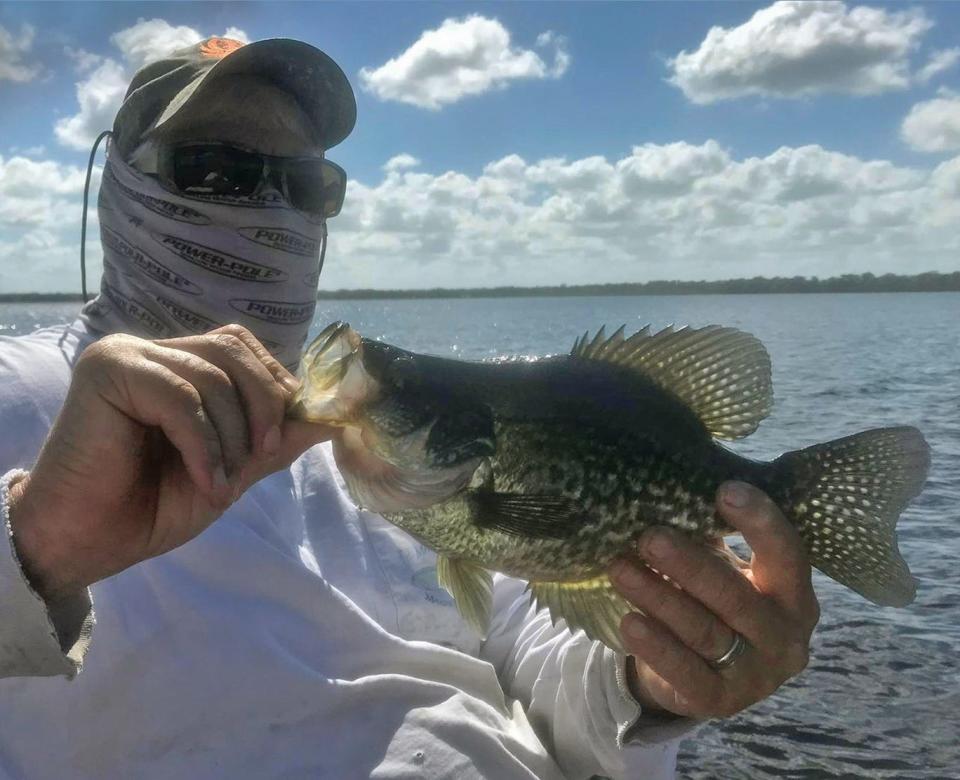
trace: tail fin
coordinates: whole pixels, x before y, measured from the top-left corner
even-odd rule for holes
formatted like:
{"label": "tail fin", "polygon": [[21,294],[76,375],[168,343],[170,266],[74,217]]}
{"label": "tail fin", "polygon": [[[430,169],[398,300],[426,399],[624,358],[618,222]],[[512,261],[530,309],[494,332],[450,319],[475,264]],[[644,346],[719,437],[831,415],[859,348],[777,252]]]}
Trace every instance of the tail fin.
{"label": "tail fin", "polygon": [[921,433],[913,427],[895,427],[868,431],[785,454],[776,460],[777,486],[771,492],[786,514],[795,524],[806,543],[811,562],[816,568],[877,604],[887,606],[905,606],[915,599],[916,584],[899,552],[895,532],[896,521],[908,502],[921,491],[929,464],[929,449]]}

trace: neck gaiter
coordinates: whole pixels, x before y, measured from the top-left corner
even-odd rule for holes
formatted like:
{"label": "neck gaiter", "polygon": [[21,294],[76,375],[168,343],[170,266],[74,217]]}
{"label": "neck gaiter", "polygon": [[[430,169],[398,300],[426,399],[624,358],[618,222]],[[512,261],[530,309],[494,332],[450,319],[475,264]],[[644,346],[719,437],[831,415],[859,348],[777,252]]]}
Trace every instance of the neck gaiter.
{"label": "neck gaiter", "polygon": [[85,306],[80,315],[91,329],[103,333],[124,332],[152,339],[198,334],[231,322],[246,326],[287,368],[296,365],[314,315],[324,224],[290,207],[280,193],[269,188],[249,198],[183,197],[167,191],[158,182],[116,159],[107,159],[101,185],[98,206],[104,267],[100,295]]}

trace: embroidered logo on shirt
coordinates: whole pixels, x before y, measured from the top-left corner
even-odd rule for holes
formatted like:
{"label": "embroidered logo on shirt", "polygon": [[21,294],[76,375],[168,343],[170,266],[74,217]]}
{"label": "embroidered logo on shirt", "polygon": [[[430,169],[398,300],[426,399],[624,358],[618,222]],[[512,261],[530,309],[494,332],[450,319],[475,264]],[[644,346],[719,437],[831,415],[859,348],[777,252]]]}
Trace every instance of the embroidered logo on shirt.
{"label": "embroidered logo on shirt", "polygon": [[453,605],[453,599],[438,583],[436,567],[431,566],[420,569],[412,574],[411,581],[412,584],[424,591],[424,597],[428,602],[440,605],[447,606]]}

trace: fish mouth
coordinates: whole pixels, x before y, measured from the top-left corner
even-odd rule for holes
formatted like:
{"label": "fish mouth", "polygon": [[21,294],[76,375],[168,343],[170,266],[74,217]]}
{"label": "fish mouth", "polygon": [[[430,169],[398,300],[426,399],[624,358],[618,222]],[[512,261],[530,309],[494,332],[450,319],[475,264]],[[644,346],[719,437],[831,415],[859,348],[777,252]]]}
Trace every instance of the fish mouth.
{"label": "fish mouth", "polygon": [[298,372],[301,384],[292,400],[287,414],[300,419],[335,426],[341,429],[333,439],[333,453],[348,490],[357,505],[373,511],[384,512],[426,507],[445,500],[468,484],[480,462],[494,450],[492,421],[487,410],[435,391],[421,370],[419,356],[380,342],[364,339],[346,323],[336,321],[324,329],[304,351]]}
{"label": "fish mouth", "polygon": [[298,372],[301,384],[291,401],[289,411],[292,416],[310,421],[335,425],[345,425],[353,421],[360,406],[378,392],[377,382],[363,369],[363,338],[346,323],[337,321],[326,327],[312,342],[302,356]]}

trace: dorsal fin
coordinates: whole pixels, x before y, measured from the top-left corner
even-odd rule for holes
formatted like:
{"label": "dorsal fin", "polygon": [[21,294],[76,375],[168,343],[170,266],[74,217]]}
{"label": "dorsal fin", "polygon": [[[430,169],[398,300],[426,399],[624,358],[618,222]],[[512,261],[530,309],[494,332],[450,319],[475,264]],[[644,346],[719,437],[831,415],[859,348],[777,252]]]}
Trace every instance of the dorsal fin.
{"label": "dorsal fin", "polygon": [[587,334],[576,342],[571,354],[583,359],[604,361],[636,369],[690,406],[713,436],[724,439],[737,439],[752,433],[771,410],[773,400],[770,359],[762,343],[752,335],[732,328],[712,325],[697,329],[687,328],[674,330],[671,326],[651,336],[649,326],[625,339],[622,326],[610,339],[603,339],[603,327],[591,341]]}

